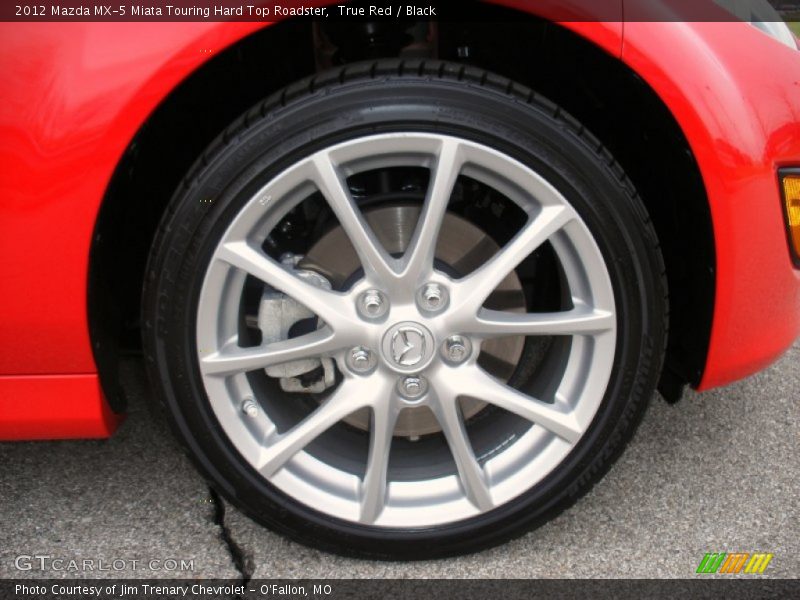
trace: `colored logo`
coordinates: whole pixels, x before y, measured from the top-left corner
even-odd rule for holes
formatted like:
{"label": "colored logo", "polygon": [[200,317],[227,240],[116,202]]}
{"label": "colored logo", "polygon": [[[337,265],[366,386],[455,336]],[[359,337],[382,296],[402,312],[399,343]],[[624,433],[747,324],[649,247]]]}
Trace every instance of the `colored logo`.
{"label": "colored logo", "polygon": [[696,573],[703,574],[711,574],[715,573],[726,574],[737,574],[741,573],[756,574],[760,574],[764,572],[774,555],[771,553],[706,553],[697,568]]}

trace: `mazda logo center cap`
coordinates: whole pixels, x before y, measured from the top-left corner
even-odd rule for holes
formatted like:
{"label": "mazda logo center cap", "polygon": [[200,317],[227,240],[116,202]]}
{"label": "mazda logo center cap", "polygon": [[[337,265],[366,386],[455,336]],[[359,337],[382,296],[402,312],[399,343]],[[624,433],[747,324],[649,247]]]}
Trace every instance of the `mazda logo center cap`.
{"label": "mazda logo center cap", "polygon": [[383,338],[382,349],[385,360],[390,367],[397,371],[407,373],[418,372],[429,364],[434,354],[434,342],[433,337],[429,330],[422,325],[414,322],[401,322],[388,329]]}

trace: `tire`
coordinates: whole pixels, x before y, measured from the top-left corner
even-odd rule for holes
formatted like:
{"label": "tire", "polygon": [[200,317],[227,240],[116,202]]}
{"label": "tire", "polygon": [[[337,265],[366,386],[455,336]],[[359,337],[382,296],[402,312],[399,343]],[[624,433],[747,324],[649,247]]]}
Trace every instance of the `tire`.
{"label": "tire", "polygon": [[[224,497],[259,523],[308,545],[348,555],[386,559],[424,559],[471,552],[509,540],[553,518],[599,481],[633,435],[660,375],[667,330],[667,298],[663,259],[649,218],[629,179],[603,146],[569,115],[529,89],[493,74],[450,63],[381,61],[351,65],[298,82],[253,108],[229,128],[197,162],[175,194],[162,221],[148,263],[143,301],[144,345],[150,376],[173,428],[202,474]],[[291,297],[321,318],[282,346],[320,343],[312,368],[298,378],[269,376],[263,362],[238,363],[242,352],[261,352],[275,322],[274,302],[290,302],[293,311],[304,311]],[[402,210],[429,195],[425,222],[436,223],[437,191],[407,182],[425,172],[443,181],[443,227],[432,226],[431,250],[409,237],[402,256],[375,245],[376,225],[353,235],[352,224]],[[447,235],[456,248],[466,240],[490,238],[486,268],[445,274],[436,235]],[[313,254],[334,262],[351,251],[361,262],[345,284],[323,269],[305,268],[303,261]],[[485,351],[496,337],[515,360],[501,376],[484,365]],[[516,312],[487,312],[486,304],[511,280]],[[397,436],[396,410],[415,409],[420,421]],[[326,160],[363,178],[365,186],[333,177]],[[356,240],[334,252],[322,251],[340,229]],[[372,193],[373,172],[404,183]],[[569,326],[550,322],[556,311],[569,311]],[[534,234],[533,223],[546,230],[552,220],[552,235]],[[354,201],[336,196],[336,180]],[[448,165],[460,165],[447,187]],[[436,285],[425,288],[422,273]],[[360,217],[347,213],[356,204]]]}

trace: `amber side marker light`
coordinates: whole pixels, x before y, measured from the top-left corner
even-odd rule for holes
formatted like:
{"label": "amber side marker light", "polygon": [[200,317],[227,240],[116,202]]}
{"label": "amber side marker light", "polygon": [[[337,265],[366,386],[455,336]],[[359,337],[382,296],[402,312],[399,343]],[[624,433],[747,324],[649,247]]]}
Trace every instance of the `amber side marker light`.
{"label": "amber side marker light", "polygon": [[781,174],[784,208],[788,233],[789,242],[791,247],[793,260],[796,267],[800,268],[800,170],[794,170],[789,172],[785,172]]}

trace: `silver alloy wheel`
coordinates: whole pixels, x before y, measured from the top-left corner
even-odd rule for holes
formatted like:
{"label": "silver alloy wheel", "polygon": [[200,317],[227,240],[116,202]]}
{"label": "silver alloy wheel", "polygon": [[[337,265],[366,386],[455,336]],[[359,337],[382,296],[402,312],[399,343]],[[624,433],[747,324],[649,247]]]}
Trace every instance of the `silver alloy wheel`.
{"label": "silver alloy wheel", "polygon": [[[199,367],[210,403],[223,430],[244,459],[274,486],[301,503],[333,517],[370,526],[412,528],[438,525],[470,518],[507,502],[531,488],[563,461],[589,427],[601,403],[610,378],[616,346],[616,311],[611,281],[602,255],[586,225],[561,193],[527,166],[489,147],[463,139],[427,133],[391,133],[353,139],[314,154],[288,168],[256,193],[237,215],[220,240],[203,281],[196,326]],[[262,252],[262,243],[287,211],[318,190],[327,201],[359,256],[364,276],[344,292],[317,288]],[[434,268],[435,245],[457,176],[464,175],[493,188],[520,206],[529,218],[513,238],[483,265],[457,280]],[[426,167],[432,173],[423,210],[408,250],[399,258],[391,257],[378,242],[350,195],[345,179],[356,173],[397,166]],[[274,365],[308,357],[333,357],[342,379],[310,416],[283,432],[267,410],[245,412],[243,404],[258,396],[246,374]],[[511,336],[568,336],[570,341],[565,363],[554,375],[553,396],[546,401],[532,397],[487,374],[477,363],[483,341]],[[527,256],[547,241],[552,245],[568,285],[573,308],[555,313],[515,313],[490,310],[482,306],[491,293]],[[242,347],[238,339],[241,297],[248,274],[300,302],[325,322],[323,327],[295,338],[253,347]],[[455,466],[454,473],[386,480],[395,423],[402,409],[425,406],[434,414],[447,441]],[[369,448],[362,476],[308,451],[311,444],[328,429],[364,407],[372,413]],[[463,397],[486,402],[532,423],[521,435],[501,438],[496,451],[476,458],[459,408]],[[368,290],[380,290],[388,300],[388,311],[379,319],[365,319],[358,310],[359,297]],[[353,348],[366,348],[377,357],[377,366],[365,375],[349,368],[347,358]],[[471,355],[461,362],[446,361],[440,347],[455,334],[468,341]],[[418,290],[435,283],[448,294],[445,308],[434,311],[420,304]],[[424,392],[413,397],[399,392],[409,375],[424,380]]]}

